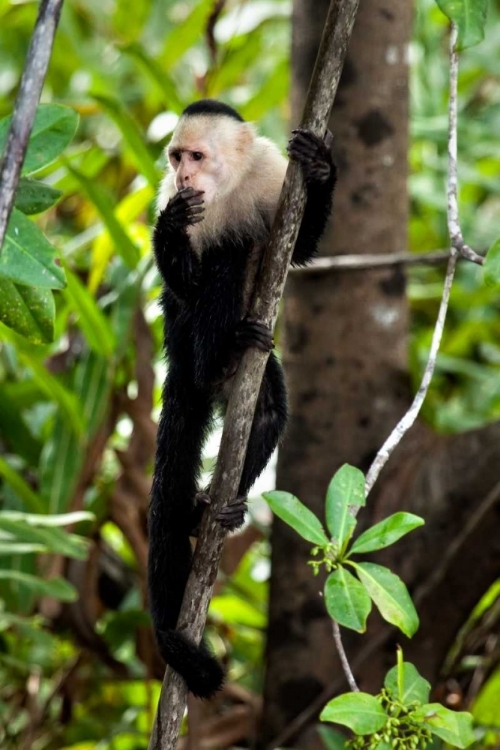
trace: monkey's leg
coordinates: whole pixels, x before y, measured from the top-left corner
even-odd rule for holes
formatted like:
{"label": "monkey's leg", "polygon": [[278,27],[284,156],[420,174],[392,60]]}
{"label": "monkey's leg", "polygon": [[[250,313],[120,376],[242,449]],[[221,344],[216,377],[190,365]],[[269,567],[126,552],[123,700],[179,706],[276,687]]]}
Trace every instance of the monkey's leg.
{"label": "monkey's leg", "polygon": [[287,405],[286,390],[281,365],[272,353],[267,364],[258,399],[247,450],[246,457],[237,497],[226,506],[218,515],[219,522],[230,530],[234,530],[243,524],[246,509],[246,499],[249,491],[255,481],[265,468],[286,426],[287,414]]}

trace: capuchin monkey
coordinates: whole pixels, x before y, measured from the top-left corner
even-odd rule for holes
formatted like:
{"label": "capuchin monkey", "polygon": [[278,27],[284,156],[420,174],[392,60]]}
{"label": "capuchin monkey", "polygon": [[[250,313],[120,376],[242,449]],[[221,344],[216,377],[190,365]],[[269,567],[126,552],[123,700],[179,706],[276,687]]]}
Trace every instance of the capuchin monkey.
{"label": "capuchin monkey", "polygon": [[[167,149],[169,166],[158,193],[158,217],[153,236],[153,247],[163,286],[161,300],[165,321],[164,345],[168,360],[168,373],[163,390],[163,406],[159,422],[149,521],[149,585],[151,613],[159,649],[166,663],[183,676],[191,693],[207,699],[223,685],[224,671],[202,641],[199,647],[175,629],[191,564],[190,537],[200,522],[201,510],[210,501],[209,492],[197,492],[203,444],[212,423],[214,408],[226,405],[234,373],[244,350],[252,346],[267,352],[273,348],[272,333],[265,325],[246,317],[252,291],[247,288],[252,263],[267,242],[288,163],[273,142],[256,134],[254,127],[229,106],[213,100],[201,100],[187,107],[180,118]],[[265,467],[284,430],[287,418],[286,390],[281,365],[271,351],[259,394],[238,495],[216,518],[227,531],[234,530],[243,523],[248,492]],[[296,130],[288,145],[288,155],[300,164],[307,188],[307,202],[292,261],[296,266],[306,264],[315,254],[331,210],[336,171],[329,149],[323,140],[305,130]]]}

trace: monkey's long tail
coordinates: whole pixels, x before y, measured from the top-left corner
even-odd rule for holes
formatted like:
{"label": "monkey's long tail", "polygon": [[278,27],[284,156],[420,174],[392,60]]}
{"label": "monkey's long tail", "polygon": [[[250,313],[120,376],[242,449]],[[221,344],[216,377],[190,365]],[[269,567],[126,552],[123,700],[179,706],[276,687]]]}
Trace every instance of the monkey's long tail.
{"label": "monkey's long tail", "polygon": [[150,607],[157,641],[160,652],[165,662],[183,677],[189,690],[197,697],[209,698],[221,688],[224,680],[224,670],[203,642],[198,646],[187,638],[185,634],[175,629],[178,616],[191,563],[191,549],[188,536],[170,534],[160,527],[157,535],[158,526],[154,522],[150,524],[150,551],[149,574]]}
{"label": "monkey's long tail", "polygon": [[165,662],[184,678],[190,691],[198,697],[208,698],[220,689],[225,675],[222,668],[203,642],[198,646],[176,629],[177,622],[190,569],[192,556],[189,536],[193,523],[193,505],[201,463],[201,455],[204,438],[210,422],[211,406],[209,396],[188,387],[187,380],[171,369],[164,389],[164,406],[160,419],[157,440],[158,444],[151,498],[149,522],[149,560],[148,571],[151,615],[160,652]]}

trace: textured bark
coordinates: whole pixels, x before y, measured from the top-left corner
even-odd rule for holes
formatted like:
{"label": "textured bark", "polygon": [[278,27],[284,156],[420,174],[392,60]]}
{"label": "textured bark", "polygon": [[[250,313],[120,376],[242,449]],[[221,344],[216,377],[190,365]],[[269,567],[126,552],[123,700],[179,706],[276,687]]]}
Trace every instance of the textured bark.
{"label": "textured bark", "polygon": [[[399,268],[380,271],[291,275],[285,295],[283,357],[289,386],[291,418],[287,436],[279,455],[277,487],[294,492],[315,512],[321,515],[327,485],[334,471],[346,461],[366,470],[378,447],[410,403],[406,367],[407,306],[403,273]],[[410,34],[411,4],[400,0],[366,0],[361,3],[330,124],[334,136],[339,175],[332,228],[323,244],[325,254],[394,253],[406,249],[408,206],[406,187],[407,173],[408,72],[406,62],[406,47]],[[262,747],[272,740],[332,680],[338,670],[329,621],[319,594],[322,584],[307,565],[311,544],[300,542],[295,533],[276,520],[272,536],[272,571]],[[316,1],[313,15],[308,0],[295,0],[293,50],[293,118],[299,118],[327,3]],[[315,738],[302,737],[300,747],[315,747]]]}

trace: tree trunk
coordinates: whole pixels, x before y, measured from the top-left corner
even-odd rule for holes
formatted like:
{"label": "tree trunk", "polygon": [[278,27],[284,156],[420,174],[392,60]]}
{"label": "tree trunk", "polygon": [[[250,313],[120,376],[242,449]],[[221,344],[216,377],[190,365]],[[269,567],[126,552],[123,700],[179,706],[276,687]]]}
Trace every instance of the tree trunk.
{"label": "tree trunk", "polygon": [[[279,455],[277,487],[293,492],[317,514],[321,514],[328,483],[336,469],[346,461],[366,470],[378,447],[410,403],[406,366],[407,307],[404,276],[399,270],[363,271],[290,276],[285,297],[283,357],[289,389],[291,416],[287,436]],[[360,6],[331,121],[339,173],[331,230],[322,245],[326,254],[393,252],[405,250],[408,218],[407,181],[408,79],[406,51],[410,33],[411,4],[400,0],[365,0]],[[272,572],[262,744],[270,742],[332,679],[339,669],[333,645],[330,622],[319,594],[324,581],[313,576],[308,562],[311,544],[301,542],[295,533],[276,520],[272,534]],[[293,24],[293,120],[298,121],[304,101],[328,5],[327,0],[315,1],[313,14],[309,0],[295,0]],[[303,738],[300,747],[313,747],[314,740]]]}

